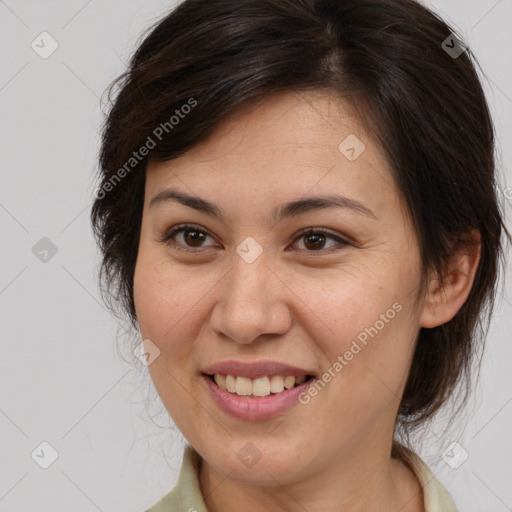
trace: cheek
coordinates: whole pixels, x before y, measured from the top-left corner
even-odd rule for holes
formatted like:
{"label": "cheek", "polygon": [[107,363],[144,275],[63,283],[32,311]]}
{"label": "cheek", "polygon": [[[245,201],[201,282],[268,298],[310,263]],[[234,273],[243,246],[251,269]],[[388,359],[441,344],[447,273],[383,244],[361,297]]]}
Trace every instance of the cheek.
{"label": "cheek", "polygon": [[321,283],[316,279],[304,280],[297,287],[297,295],[305,298],[310,312],[301,319],[310,318],[309,322],[303,324],[323,354],[324,366],[324,379],[330,381],[326,388],[330,398],[325,403],[344,414],[354,414],[371,415],[383,409],[389,401],[400,395],[409,367],[418,329],[417,314],[411,292],[417,276],[414,272],[405,272],[407,279],[397,279],[396,271],[374,267],[375,272],[338,272]]}
{"label": "cheek", "polygon": [[180,310],[180,295],[172,292],[175,287],[163,277],[161,270],[163,265],[155,264],[150,254],[141,250],[139,254],[134,275],[134,300],[137,318],[142,339],[149,339],[160,349],[160,354],[153,364],[148,367],[155,384],[165,377],[160,375],[162,363],[166,366],[178,360],[177,347],[173,348],[168,340],[173,340],[173,326],[176,322],[176,316]]}
{"label": "cheek", "polygon": [[191,362],[189,356],[194,353],[195,344],[202,321],[204,299],[213,285],[207,275],[202,276],[200,272],[185,272],[171,263],[168,257],[148,253],[140,253],[137,263],[134,276],[134,299],[136,311],[142,337],[151,339],[159,348],[164,360],[174,367]]}
{"label": "cheek", "polygon": [[160,350],[159,356],[148,368],[149,373],[162,402],[178,427],[185,432],[192,431],[194,418],[201,417],[200,411],[195,409],[199,406],[189,398],[194,392],[194,364],[195,344],[197,324],[198,299],[194,291],[197,284],[189,274],[187,278],[183,273],[170,268],[168,260],[164,261],[153,255],[141,253],[138,259],[134,275],[134,301],[142,339],[150,339]]}
{"label": "cheek", "polygon": [[[306,278],[290,277],[295,295],[303,301],[302,312],[296,312],[300,317],[300,322],[308,321],[308,328],[311,332],[311,336],[332,360],[349,349],[353,340],[359,340],[363,343],[373,336],[389,335],[391,327],[395,328],[408,313],[403,313],[410,301],[407,287],[394,277],[388,268],[378,270],[374,265],[373,271],[356,269],[338,269],[331,273],[325,273],[320,280],[318,275]],[[398,331],[392,335],[398,337]]]}
{"label": "cheek", "polygon": [[184,306],[187,292],[190,288],[185,286],[180,279],[180,273],[170,268],[168,260],[161,258],[149,249],[142,247],[138,257],[134,275],[134,300],[137,315],[143,336],[149,337],[153,336],[158,339],[162,339],[163,334],[171,329]]}
{"label": "cheek", "polygon": [[139,253],[134,275],[134,300],[137,317],[141,333],[143,338],[149,338],[153,340],[161,339],[163,322],[167,323],[171,318],[166,319],[167,315],[174,310],[178,305],[175,300],[171,300],[172,294],[164,294],[163,292],[166,288],[157,266],[152,263],[150,259],[145,257],[144,253]]}

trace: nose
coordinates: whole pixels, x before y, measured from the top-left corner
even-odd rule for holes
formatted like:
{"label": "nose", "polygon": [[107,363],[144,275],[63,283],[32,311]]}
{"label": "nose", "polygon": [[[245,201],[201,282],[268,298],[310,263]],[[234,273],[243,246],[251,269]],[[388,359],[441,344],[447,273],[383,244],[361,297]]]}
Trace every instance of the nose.
{"label": "nose", "polygon": [[282,335],[288,331],[292,322],[292,318],[289,307],[286,302],[286,297],[291,294],[283,282],[269,266],[269,261],[263,254],[250,264],[236,254],[232,268],[218,285],[217,298],[210,321],[212,329],[219,335],[226,337],[239,344],[250,344],[273,335]]}

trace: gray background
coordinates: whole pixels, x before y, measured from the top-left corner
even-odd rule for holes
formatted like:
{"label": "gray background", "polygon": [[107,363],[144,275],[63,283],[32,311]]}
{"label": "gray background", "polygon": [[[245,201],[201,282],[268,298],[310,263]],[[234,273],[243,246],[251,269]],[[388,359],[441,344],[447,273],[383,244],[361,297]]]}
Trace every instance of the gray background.
{"label": "gray background", "polygon": [[[2,227],[0,286],[2,349],[0,380],[0,511],[142,511],[174,487],[181,461],[183,438],[174,429],[155,393],[143,364],[131,364],[130,339],[103,305],[94,275],[99,261],[88,218],[94,187],[93,179],[102,115],[99,99],[109,83],[122,71],[142,32],[175,4],[170,1],[42,1],[0,0],[1,63],[0,80],[1,156],[0,220]],[[512,304],[510,271],[506,281],[502,281],[481,374],[481,380],[460,422],[446,426],[443,417],[421,435],[420,453],[450,491],[462,511],[512,511],[512,426],[511,345]],[[500,190],[508,220],[512,205],[512,144],[512,79],[510,53],[512,46],[512,0],[438,0],[428,3],[463,33],[485,71],[484,83],[496,123],[500,164]],[[49,32],[60,47],[44,60],[30,46],[43,30]],[[455,470],[442,457],[443,450],[456,440],[469,457]],[[46,440],[59,455],[47,470],[38,465],[50,460],[50,449],[38,446]],[[58,251],[41,253],[48,245],[47,237]]]}

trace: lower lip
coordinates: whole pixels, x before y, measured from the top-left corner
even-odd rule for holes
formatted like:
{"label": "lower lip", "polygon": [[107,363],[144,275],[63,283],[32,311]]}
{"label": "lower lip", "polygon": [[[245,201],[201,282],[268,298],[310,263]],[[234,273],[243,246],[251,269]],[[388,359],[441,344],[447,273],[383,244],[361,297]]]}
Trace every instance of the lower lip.
{"label": "lower lip", "polygon": [[203,374],[202,378],[209,389],[216,404],[225,412],[241,420],[255,421],[268,419],[276,416],[286,411],[294,405],[298,403],[298,396],[307,389],[314,379],[312,378],[293,388],[274,394],[264,397],[249,397],[239,396],[222,389],[209,377]]}

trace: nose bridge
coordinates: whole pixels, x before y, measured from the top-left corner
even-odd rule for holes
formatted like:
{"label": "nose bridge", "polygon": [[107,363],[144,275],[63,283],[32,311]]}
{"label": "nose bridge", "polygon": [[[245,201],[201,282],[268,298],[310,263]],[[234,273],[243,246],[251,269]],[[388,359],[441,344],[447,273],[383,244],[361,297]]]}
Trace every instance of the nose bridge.
{"label": "nose bridge", "polygon": [[249,240],[240,244],[234,257],[231,270],[223,281],[219,296],[212,317],[212,325],[213,329],[239,343],[250,343],[262,334],[283,334],[290,326],[290,315],[284,299],[280,294],[283,288],[281,283],[269,268],[272,266],[267,253],[260,250]]}
{"label": "nose bridge", "polygon": [[[229,290],[227,290],[229,298],[233,300],[243,300],[245,303],[256,302],[263,306],[263,302],[259,299],[269,291],[269,282],[272,278],[272,273],[269,268],[268,254],[262,254],[253,259],[246,259],[238,254],[233,259],[233,265],[229,280]],[[251,301],[254,297],[255,301]]]}

